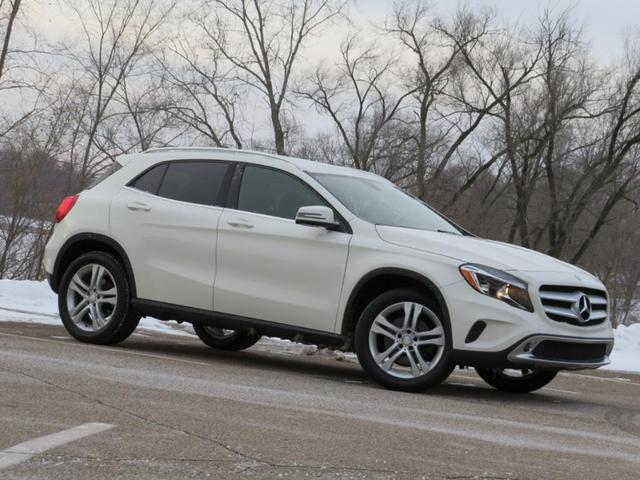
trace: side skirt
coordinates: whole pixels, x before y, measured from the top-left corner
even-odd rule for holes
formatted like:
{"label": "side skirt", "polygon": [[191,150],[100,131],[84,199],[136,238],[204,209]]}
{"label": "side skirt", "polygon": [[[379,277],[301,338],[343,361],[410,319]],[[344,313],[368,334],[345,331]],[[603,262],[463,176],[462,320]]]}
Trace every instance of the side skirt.
{"label": "side skirt", "polygon": [[345,345],[347,338],[344,336],[312,329],[291,326],[274,322],[244,317],[225,313],[203,310],[144,299],[134,298],[132,304],[136,312],[142,316],[150,316],[162,320],[171,320],[218,327],[219,328],[252,330],[262,335],[288,339],[307,344],[322,345],[340,347]]}

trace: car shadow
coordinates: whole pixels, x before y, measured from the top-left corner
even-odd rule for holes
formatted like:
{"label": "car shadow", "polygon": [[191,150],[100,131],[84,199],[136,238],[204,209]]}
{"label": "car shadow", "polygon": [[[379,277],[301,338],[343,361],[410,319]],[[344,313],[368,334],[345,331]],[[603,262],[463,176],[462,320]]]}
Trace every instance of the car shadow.
{"label": "car shadow", "polygon": [[[151,336],[142,337],[133,336],[116,347],[156,355],[174,355],[186,360],[206,362],[213,361],[225,364],[255,368],[280,375],[293,374],[303,376],[312,376],[328,382],[353,384],[359,388],[366,388],[372,392],[389,393],[387,389],[370,380],[357,363],[322,354],[310,354],[263,350],[260,346],[237,352],[216,350],[202,344],[199,340],[186,337],[168,341],[164,338]],[[417,395],[490,402],[525,406],[558,404],[587,406],[597,404],[573,395],[562,395],[544,388],[538,391],[526,394],[511,393],[498,391],[487,385],[478,377],[472,374],[461,375],[458,370],[454,370],[454,375],[438,386],[421,393],[393,392],[394,395]]]}
{"label": "car shadow", "polygon": [[185,360],[202,361],[214,360],[227,365],[240,365],[275,372],[289,372],[298,374],[313,375],[327,380],[363,383],[368,381],[367,377],[358,364],[348,361],[339,361],[335,358],[321,354],[313,354],[297,353],[285,351],[274,352],[265,350],[264,347],[258,346],[242,351],[233,351],[215,350],[203,344],[197,339],[193,340],[189,338],[168,341],[164,339],[149,337],[142,338],[133,336],[116,347],[157,355],[169,354],[176,355]]}

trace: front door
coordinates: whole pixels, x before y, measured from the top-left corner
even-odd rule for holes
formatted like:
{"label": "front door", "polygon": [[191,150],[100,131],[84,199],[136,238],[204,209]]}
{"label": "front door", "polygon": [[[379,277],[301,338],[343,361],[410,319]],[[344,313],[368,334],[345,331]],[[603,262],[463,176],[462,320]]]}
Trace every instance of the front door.
{"label": "front door", "polygon": [[313,205],[327,205],[326,201],[302,180],[285,172],[266,167],[247,165],[244,169],[238,194],[237,208],[224,210],[220,218],[218,233],[218,263],[214,294],[214,311],[323,331],[333,331],[346,264],[350,234],[318,227],[299,225],[293,220],[299,207]]}

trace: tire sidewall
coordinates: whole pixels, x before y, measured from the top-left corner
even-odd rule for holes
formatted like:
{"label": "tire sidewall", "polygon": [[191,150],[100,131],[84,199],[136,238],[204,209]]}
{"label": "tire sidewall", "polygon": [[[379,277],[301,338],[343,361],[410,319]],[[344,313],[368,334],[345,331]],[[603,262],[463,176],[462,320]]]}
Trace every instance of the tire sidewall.
{"label": "tire sidewall", "polygon": [[[395,289],[384,293],[375,298],[363,311],[356,325],[354,342],[356,353],[363,368],[377,382],[390,389],[414,392],[418,392],[437,385],[444,381],[452,371],[455,365],[452,360],[452,351],[451,330],[448,318],[442,313],[438,304],[432,299],[416,290],[408,289]],[[369,334],[370,328],[377,315],[386,307],[401,302],[413,302],[421,304],[430,309],[438,318],[442,324],[445,334],[445,341],[444,350],[438,364],[426,374],[417,378],[409,379],[397,378],[383,371],[375,361],[369,347]]]}
{"label": "tire sidewall", "polygon": [[[118,262],[110,255],[100,252],[91,252],[80,256],[69,265],[62,278],[58,295],[58,303],[60,316],[65,327],[72,336],[79,340],[92,343],[107,343],[111,337],[118,333],[129,312],[130,304],[130,293],[128,280],[124,271]],[[115,283],[117,295],[117,301],[112,318],[101,330],[90,332],[80,329],[73,321],[70,316],[67,305],[67,292],[72,278],[81,267],[93,263],[98,264],[107,269],[112,276]]]}
{"label": "tire sidewall", "polygon": [[206,328],[206,325],[194,324],[193,327],[197,335],[204,343],[212,348],[221,350],[234,351],[243,350],[250,347],[259,341],[262,336],[258,334],[251,334],[250,332],[241,330],[236,330],[234,334],[224,339],[217,338],[209,333]]}
{"label": "tire sidewall", "polygon": [[489,385],[501,391],[512,393],[528,393],[542,388],[548,384],[554,379],[558,372],[557,370],[534,370],[534,374],[527,378],[509,378],[503,375],[499,375],[496,371],[501,369],[489,368],[475,368],[478,375]]}

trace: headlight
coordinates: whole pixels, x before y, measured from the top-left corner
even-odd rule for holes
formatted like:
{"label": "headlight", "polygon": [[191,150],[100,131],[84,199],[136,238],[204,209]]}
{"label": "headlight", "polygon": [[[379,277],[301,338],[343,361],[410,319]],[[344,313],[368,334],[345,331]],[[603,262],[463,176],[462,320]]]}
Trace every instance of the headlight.
{"label": "headlight", "polygon": [[475,264],[464,264],[459,267],[461,273],[470,286],[479,292],[502,301],[508,304],[521,309],[532,312],[533,308],[530,299],[526,282],[506,272],[486,266]]}

